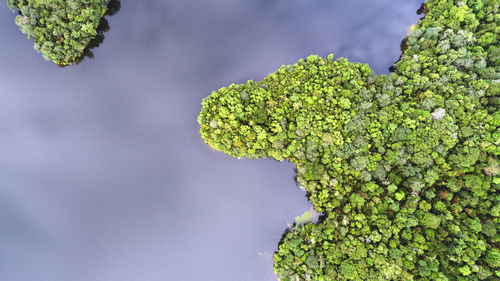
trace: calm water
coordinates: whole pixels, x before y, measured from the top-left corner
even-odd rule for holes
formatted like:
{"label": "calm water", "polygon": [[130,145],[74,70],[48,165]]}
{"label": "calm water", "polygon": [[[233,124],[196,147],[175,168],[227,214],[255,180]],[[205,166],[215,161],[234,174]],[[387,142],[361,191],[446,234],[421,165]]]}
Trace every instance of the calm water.
{"label": "calm water", "polygon": [[0,281],[110,281],[273,280],[272,255],[288,223],[310,207],[304,193],[295,187],[293,165],[269,160],[237,160],[208,148],[200,138],[196,121],[202,99],[212,91],[231,83],[262,78],[283,64],[290,64],[310,54],[343,56],[353,61],[368,62],[377,73],[386,73],[388,67],[400,56],[399,43],[419,17],[415,13],[422,0],[355,0],[208,0],[133,1],[121,0],[121,11],[108,19],[111,27],[102,46],[94,50],[95,60],[86,60],[76,66],[62,69],[46,61],[32,49],[33,42],[20,33],[5,3],[0,6],[0,128],[2,132],[0,139]]}

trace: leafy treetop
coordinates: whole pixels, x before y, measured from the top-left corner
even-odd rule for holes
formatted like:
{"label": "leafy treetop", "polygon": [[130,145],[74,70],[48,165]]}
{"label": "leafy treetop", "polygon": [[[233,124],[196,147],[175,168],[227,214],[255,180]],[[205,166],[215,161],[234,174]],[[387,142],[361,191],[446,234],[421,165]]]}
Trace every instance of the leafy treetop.
{"label": "leafy treetop", "polygon": [[99,36],[99,32],[98,28],[104,16],[108,9],[109,0],[8,0],[8,5],[11,10],[19,13],[15,20],[20,29],[23,33],[27,34],[28,38],[34,38],[34,49],[42,54],[46,60],[51,60],[61,66],[69,65],[80,60],[89,44],[94,39]]}
{"label": "leafy treetop", "polygon": [[204,99],[198,120],[202,136],[208,144],[235,157],[285,159],[297,164],[297,183],[305,188],[316,210],[324,214],[321,222],[297,225],[287,232],[274,256],[275,270],[282,281],[299,280],[500,280],[500,168],[499,163],[500,145],[500,50],[498,42],[500,31],[499,0],[479,0],[469,1],[435,0],[425,2],[425,14],[405,41],[402,56],[388,75],[375,75],[368,65],[337,59],[311,56],[292,65],[284,66],[261,81],[224,87]]}

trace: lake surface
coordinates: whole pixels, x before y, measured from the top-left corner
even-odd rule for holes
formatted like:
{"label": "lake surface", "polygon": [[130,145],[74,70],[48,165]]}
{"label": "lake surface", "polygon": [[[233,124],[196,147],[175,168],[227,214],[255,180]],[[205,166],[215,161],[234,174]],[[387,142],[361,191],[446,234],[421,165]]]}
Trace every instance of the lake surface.
{"label": "lake surface", "polygon": [[310,207],[304,193],[295,184],[293,167],[290,163],[267,160],[238,160],[211,149],[201,140],[196,119],[201,107],[201,100],[213,91],[229,84],[261,79],[284,64],[291,64],[311,54],[326,56],[330,53],[356,61],[368,63],[380,75],[400,56],[400,42],[420,17],[415,13],[422,1],[360,0],[207,0],[135,1],[121,0],[121,11],[108,19],[111,28],[101,46],[93,50],[95,57],[72,67],[60,68],[33,51],[33,42],[21,34],[14,22],[15,15],[4,4],[0,5],[0,98],[0,281],[183,281],[188,280],[237,281],[275,280],[271,256],[288,224]]}

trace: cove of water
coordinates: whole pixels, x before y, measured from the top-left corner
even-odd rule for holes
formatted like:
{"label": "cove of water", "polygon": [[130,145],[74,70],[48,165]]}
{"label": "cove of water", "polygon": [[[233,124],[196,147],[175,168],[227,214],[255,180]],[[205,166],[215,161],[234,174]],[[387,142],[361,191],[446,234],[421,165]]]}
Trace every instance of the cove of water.
{"label": "cove of water", "polygon": [[296,187],[291,163],[268,160],[238,160],[211,149],[201,140],[196,119],[201,107],[201,100],[213,91],[229,84],[261,79],[284,64],[292,64],[302,57],[315,54],[325,57],[330,54],[369,64],[377,74],[388,73],[387,69],[400,55],[400,43],[420,17],[415,13],[422,0],[354,0],[170,0],[122,1],[120,11],[108,19],[110,27],[101,46],[93,50],[95,58],[86,60],[75,66],[59,68],[34,51],[32,40],[27,40],[14,23],[15,15],[3,4],[0,8],[0,131],[0,280],[17,281],[235,281],[275,280],[271,256],[288,224],[310,207],[303,191]]}

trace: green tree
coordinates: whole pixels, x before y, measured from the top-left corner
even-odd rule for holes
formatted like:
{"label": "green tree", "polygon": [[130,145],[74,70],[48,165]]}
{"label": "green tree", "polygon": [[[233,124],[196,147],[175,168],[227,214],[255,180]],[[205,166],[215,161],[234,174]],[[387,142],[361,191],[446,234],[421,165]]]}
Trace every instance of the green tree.
{"label": "green tree", "polygon": [[294,280],[492,280],[493,276],[500,277],[499,261],[500,225],[500,111],[495,101],[500,95],[500,67],[498,57],[498,39],[500,32],[499,1],[428,0],[422,9],[427,14],[416,25],[403,46],[403,54],[387,75],[375,75],[367,65],[340,59],[311,56],[292,65],[284,66],[260,81],[221,88],[204,99],[198,120],[202,137],[212,147],[236,157],[285,159],[297,165],[297,181],[306,191],[316,211],[324,213],[320,222],[296,225],[285,235],[274,256],[274,268],[282,281]]}
{"label": "green tree", "polygon": [[29,38],[34,38],[34,49],[41,53],[46,60],[51,60],[60,66],[64,66],[79,62],[84,56],[92,56],[90,49],[100,44],[104,38],[102,33],[110,28],[104,18],[106,14],[116,13],[119,8],[120,4],[118,0],[72,0],[68,1],[58,0],[8,0],[7,4],[10,9],[18,14],[15,20],[21,31],[26,34]]}

